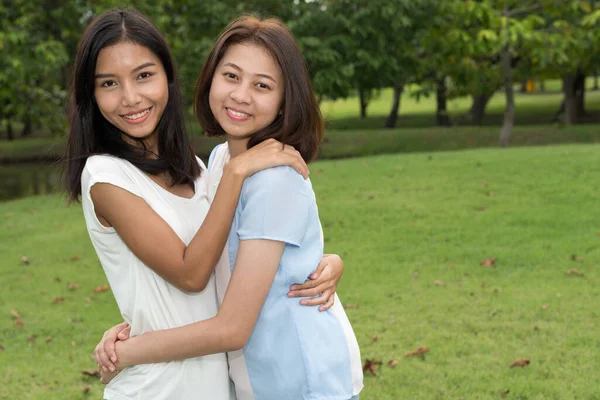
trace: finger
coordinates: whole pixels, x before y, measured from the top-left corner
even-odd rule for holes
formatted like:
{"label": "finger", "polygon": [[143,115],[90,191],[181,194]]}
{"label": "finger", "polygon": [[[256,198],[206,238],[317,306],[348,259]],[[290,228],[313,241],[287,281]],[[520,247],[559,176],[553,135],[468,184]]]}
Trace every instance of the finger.
{"label": "finger", "polygon": [[332,307],[334,304],[335,300],[335,296],[331,295],[330,297],[329,295],[329,300],[323,305],[320,308],[319,306],[319,311],[325,311]]}
{"label": "finger", "polygon": [[321,259],[321,261],[318,266],[318,267],[315,272],[314,272],[310,275],[310,279],[315,280],[317,280],[320,276],[324,269],[329,265],[328,261],[325,260],[327,259]]}
{"label": "finger", "polygon": [[289,297],[312,297],[317,296],[322,293],[326,290],[330,290],[330,286],[323,284],[310,289],[307,289],[294,291],[292,296]]}
{"label": "finger", "polygon": [[307,279],[304,283],[300,284],[299,283],[293,284],[290,288],[291,291],[306,289],[314,288],[320,284],[317,280]]}
{"label": "finger", "polygon": [[130,336],[131,328],[129,325],[128,327],[121,331],[118,335],[118,339],[122,341],[127,340]]}
{"label": "finger", "polygon": [[322,296],[318,296],[306,299],[302,299],[300,302],[301,305],[306,306],[310,306],[323,305],[328,301],[330,296],[328,295],[320,295]]}
{"label": "finger", "polygon": [[106,371],[111,371],[111,372],[115,370],[115,366],[114,365],[110,360],[109,356],[106,351],[105,346],[106,348],[106,343],[102,342],[99,344],[98,353],[98,358],[103,370]]}

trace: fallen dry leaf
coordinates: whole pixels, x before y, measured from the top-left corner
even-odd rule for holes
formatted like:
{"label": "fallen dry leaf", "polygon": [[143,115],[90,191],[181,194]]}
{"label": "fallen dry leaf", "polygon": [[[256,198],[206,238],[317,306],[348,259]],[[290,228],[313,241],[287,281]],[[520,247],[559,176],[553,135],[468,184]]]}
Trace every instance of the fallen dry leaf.
{"label": "fallen dry leaf", "polygon": [[377,335],[373,335],[372,339],[372,343],[376,342],[378,340],[378,336]]}
{"label": "fallen dry leaf", "polygon": [[37,335],[34,334],[28,337],[28,341],[31,342],[35,341],[37,339]]}
{"label": "fallen dry leaf", "polygon": [[95,288],[94,291],[96,293],[105,292],[109,290],[109,286],[107,285],[103,285]]}
{"label": "fallen dry leaf", "polygon": [[89,392],[90,391],[90,387],[89,385],[85,385],[83,389],[82,390],[83,393],[85,394]]}
{"label": "fallen dry leaf", "polygon": [[0,346],[0,351],[4,351],[5,349],[5,347],[1,345]]}
{"label": "fallen dry leaf", "polygon": [[437,281],[434,281],[434,285],[441,287],[445,287],[446,285],[443,281],[439,280],[435,280]]}
{"label": "fallen dry leaf", "polygon": [[45,342],[48,343],[52,341],[54,339],[50,336],[48,336],[47,338],[46,336]]}
{"label": "fallen dry leaf", "polygon": [[22,256],[21,259],[21,264],[25,265],[29,265],[30,263],[30,261],[28,257],[26,256]]}
{"label": "fallen dry leaf", "polygon": [[541,307],[543,308],[541,309],[545,311],[549,309],[549,305],[544,305]]}
{"label": "fallen dry leaf", "polygon": [[71,257],[71,261],[74,262],[79,260],[80,259],[78,255],[75,255]]}
{"label": "fallen dry leaf", "polygon": [[367,371],[369,371],[374,375],[376,375],[376,367],[377,365],[381,365],[382,363],[381,361],[375,360],[367,359],[364,364],[363,367],[363,373]]}
{"label": "fallen dry leaf", "polygon": [[390,360],[387,365],[388,365],[388,366],[393,368],[394,367],[398,364],[398,361],[396,360]]}
{"label": "fallen dry leaf", "polygon": [[64,301],[64,297],[59,297],[55,298],[52,302],[52,304],[56,304],[61,303]]}
{"label": "fallen dry leaf", "polygon": [[419,275],[418,272],[415,272],[412,276],[412,280],[414,280],[418,279]]}
{"label": "fallen dry leaf", "polygon": [[477,206],[476,211],[486,211],[487,209],[487,207],[478,207]]}
{"label": "fallen dry leaf", "polygon": [[495,196],[495,192],[494,191],[490,191],[488,194],[489,197],[493,197]]}
{"label": "fallen dry leaf", "polygon": [[584,261],[583,257],[578,257],[577,255],[573,254],[571,256],[571,260],[576,262],[583,263]]}
{"label": "fallen dry leaf", "polygon": [[520,367],[524,367],[529,365],[530,364],[530,360],[528,359],[519,359],[514,361],[510,364],[509,368]]}
{"label": "fallen dry leaf", "polygon": [[16,322],[17,326],[22,327],[24,326],[24,322],[20,319],[17,319]]}
{"label": "fallen dry leaf", "polygon": [[415,356],[422,355],[429,352],[429,351],[428,347],[421,347],[413,351],[409,352],[404,355],[405,358],[413,357]]}
{"label": "fallen dry leaf", "polygon": [[80,285],[79,283],[67,283],[67,286],[69,290],[74,291],[78,289]]}
{"label": "fallen dry leaf", "polygon": [[537,326],[534,326],[534,331],[538,331],[541,329]]}
{"label": "fallen dry leaf", "polygon": [[501,396],[505,396],[509,394],[511,392],[509,391],[511,390],[507,389],[501,392],[500,393]]}
{"label": "fallen dry leaf", "polygon": [[495,263],[496,261],[496,257],[491,257],[493,258],[483,260],[480,264],[480,266],[485,267],[490,267],[494,268],[496,267]]}
{"label": "fallen dry leaf", "polygon": [[81,371],[83,375],[94,377],[100,377],[101,375],[99,370],[83,370]]}
{"label": "fallen dry leaf", "polygon": [[343,307],[346,309],[354,309],[358,308],[358,305],[356,304],[347,304]]}
{"label": "fallen dry leaf", "polygon": [[448,268],[448,270],[450,270],[454,269],[454,268],[456,265],[456,263],[452,263]]}
{"label": "fallen dry leaf", "polygon": [[583,277],[584,275],[583,273],[578,270],[574,269],[569,269],[567,273],[568,276],[578,276]]}
{"label": "fallen dry leaf", "polygon": [[20,319],[21,317],[21,316],[17,311],[13,309],[13,310],[10,311],[10,314],[16,319]]}
{"label": "fallen dry leaf", "polygon": [[57,275],[54,279],[55,282],[59,283],[61,282],[61,278],[58,276]]}

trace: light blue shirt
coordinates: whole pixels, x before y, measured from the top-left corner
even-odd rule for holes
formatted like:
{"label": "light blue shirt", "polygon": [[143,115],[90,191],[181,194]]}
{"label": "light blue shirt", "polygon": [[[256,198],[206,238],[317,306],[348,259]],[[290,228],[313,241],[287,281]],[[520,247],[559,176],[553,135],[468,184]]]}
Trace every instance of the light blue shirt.
{"label": "light blue shirt", "polygon": [[323,255],[323,243],[317,206],[311,183],[290,167],[276,167],[256,173],[245,181],[229,235],[228,248],[230,264],[233,271],[240,240],[265,239],[285,242],[285,247],[275,277],[248,343],[242,351],[255,400],[349,400],[362,389],[362,373],[356,340],[341,304],[337,304],[328,311],[319,312],[317,307],[299,306],[299,298],[288,298],[287,294],[292,283],[303,283],[316,268]]}

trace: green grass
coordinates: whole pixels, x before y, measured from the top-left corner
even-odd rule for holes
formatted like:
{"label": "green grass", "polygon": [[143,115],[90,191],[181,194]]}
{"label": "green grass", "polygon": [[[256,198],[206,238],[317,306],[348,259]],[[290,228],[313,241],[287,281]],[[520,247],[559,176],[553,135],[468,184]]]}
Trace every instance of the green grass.
{"label": "green grass", "polygon": [[[563,145],[557,146],[418,153],[315,162],[311,176],[318,197],[328,252],[337,252],[344,258],[347,270],[338,290],[348,312],[360,344],[363,359],[382,360],[375,377],[367,372],[361,400],[436,399],[597,399],[600,387],[596,378],[600,365],[597,350],[600,345],[597,299],[600,295],[600,209],[598,202],[600,167],[600,145]],[[102,385],[80,373],[95,366],[89,355],[104,330],[120,319],[111,293],[94,293],[93,288],[107,283],[86,234],[79,205],[65,208],[61,195],[49,195],[0,204],[0,316],[0,377],[0,397],[27,399],[83,399],[82,387],[90,384],[89,398],[100,398]],[[431,350],[425,357],[403,358],[404,354],[424,345]],[[522,358],[532,359],[529,367],[509,369],[510,362]],[[480,261],[496,256],[496,268],[481,268]],[[24,327],[18,327],[9,312],[14,309],[21,313]],[[567,276],[568,269],[579,269],[585,276]],[[76,290],[68,290],[67,282],[80,284]],[[21,265],[21,256],[28,256],[30,265]],[[394,369],[386,365],[391,359],[399,361]],[[64,297],[63,303],[51,304],[56,297]]]}

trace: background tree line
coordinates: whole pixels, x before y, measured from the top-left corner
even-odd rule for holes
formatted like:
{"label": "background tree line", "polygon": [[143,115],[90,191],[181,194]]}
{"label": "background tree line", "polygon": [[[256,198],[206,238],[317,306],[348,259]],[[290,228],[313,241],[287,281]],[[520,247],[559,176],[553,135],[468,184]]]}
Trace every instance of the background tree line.
{"label": "background tree line", "polygon": [[109,8],[126,6],[135,7],[150,17],[165,34],[177,61],[187,101],[191,101],[194,85],[203,62],[217,34],[230,20],[243,13],[251,13],[263,17],[274,15],[285,21],[294,32],[305,54],[318,99],[337,99],[357,95],[361,117],[365,117],[370,99],[382,88],[393,88],[393,100],[385,126],[395,128],[401,104],[401,95],[409,88],[413,96],[435,96],[437,104],[436,121],[438,125],[451,125],[446,108],[447,100],[461,96],[471,96],[472,102],[468,118],[472,124],[481,124],[488,101],[495,92],[503,90],[506,97],[506,108],[499,144],[507,145],[514,122],[514,84],[560,77],[563,83],[564,101],[558,113],[566,124],[574,124],[585,118],[585,77],[595,75],[600,57],[600,0],[248,0],[243,2],[232,0],[185,1],[181,0],[98,1],[88,0],[1,0],[0,5],[0,127],[10,139],[40,130],[59,134],[64,131],[65,121],[62,110],[68,92],[71,66],[78,40],[85,27],[94,16]]}

